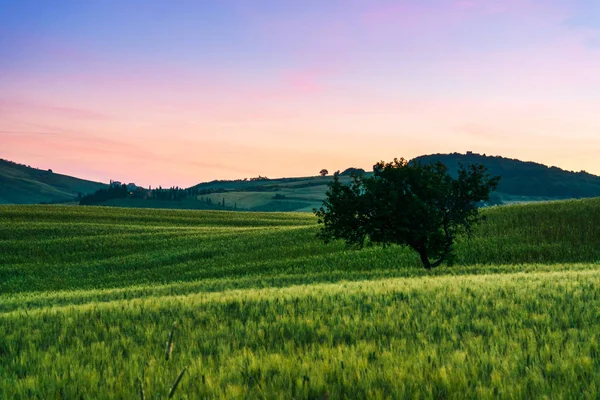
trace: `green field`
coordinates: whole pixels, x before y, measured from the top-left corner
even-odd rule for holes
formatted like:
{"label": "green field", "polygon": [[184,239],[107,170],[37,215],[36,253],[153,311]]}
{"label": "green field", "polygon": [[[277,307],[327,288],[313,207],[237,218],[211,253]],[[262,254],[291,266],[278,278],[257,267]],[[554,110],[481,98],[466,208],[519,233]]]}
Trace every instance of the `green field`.
{"label": "green field", "polygon": [[[341,243],[325,245],[316,240],[316,219],[307,213],[259,213],[52,206],[0,206],[0,398],[139,398],[140,381],[147,399],[166,398],[179,372],[186,369],[173,398],[555,398],[599,398],[600,389],[600,198],[484,209],[487,221],[476,229],[475,238],[458,240],[456,264],[425,272],[411,250],[395,247],[346,251]],[[173,351],[165,361],[166,341],[175,321]]]}

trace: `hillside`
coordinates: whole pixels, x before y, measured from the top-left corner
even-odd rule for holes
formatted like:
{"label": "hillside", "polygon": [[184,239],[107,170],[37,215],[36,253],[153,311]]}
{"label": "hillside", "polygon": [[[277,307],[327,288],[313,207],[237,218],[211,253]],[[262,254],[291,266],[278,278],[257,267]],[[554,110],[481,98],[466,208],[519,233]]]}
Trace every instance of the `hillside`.
{"label": "hillside", "polygon": [[459,163],[467,164],[472,163],[485,165],[492,175],[498,175],[502,177],[497,192],[505,201],[513,199],[532,200],[561,199],[595,197],[600,196],[600,177],[584,172],[573,172],[533,162],[528,162],[497,156],[489,156],[472,153],[465,154],[454,153],[450,154],[436,154],[417,157],[413,161],[428,163],[440,161],[449,167],[452,172],[457,171]]}
{"label": "hillside", "polygon": [[[106,205],[140,208],[161,208],[238,210],[249,211],[292,211],[309,212],[320,206],[327,190],[327,184],[333,180],[331,176],[321,176],[269,179],[262,177],[251,179],[226,180],[201,183],[192,187],[200,194],[180,201],[166,201],[150,199],[127,198],[100,203]],[[584,172],[571,172],[537,163],[484,155],[452,153],[420,156],[414,159],[425,163],[439,161],[448,165],[451,171],[456,171],[459,163],[480,163],[486,166],[491,174],[502,176],[498,190],[492,194],[492,204],[497,204],[592,197],[600,196],[600,177]],[[21,204],[47,202],[65,202],[73,200],[78,192],[88,193],[107,186],[100,183],[83,180],[0,160],[0,204]],[[340,179],[344,182],[350,181],[350,176],[342,172]]]}
{"label": "hillside", "polygon": [[[600,196],[600,177],[584,172],[571,172],[537,163],[523,161],[501,157],[496,157],[474,154],[464,154],[455,153],[419,156],[413,160],[426,163],[440,161],[447,165],[452,173],[456,171],[459,163],[477,163],[485,165],[492,175],[498,175],[502,177],[498,190],[492,194],[492,203],[497,204],[592,197]],[[226,205],[236,205],[238,209],[245,209],[255,211],[309,211],[320,206],[332,176],[322,177],[289,178],[258,181],[218,181],[200,184],[194,187],[207,190],[208,194],[199,197],[221,204],[225,200]],[[345,174],[341,179],[347,182],[350,178]]]}
{"label": "hillside", "polygon": [[[581,398],[599,398],[600,364],[597,333],[600,329],[600,247],[600,198],[486,208],[487,221],[477,227],[473,238],[458,240],[456,264],[426,271],[410,249],[397,247],[346,250],[342,243],[323,244],[316,237],[316,217],[307,213],[248,213],[43,205],[0,206],[0,359],[0,398],[139,398],[142,390],[149,399],[167,394],[181,371],[185,371],[173,398]],[[67,377],[78,385],[65,384],[56,377]],[[166,345],[173,326],[173,346]]]}
{"label": "hillside", "polygon": [[[306,212],[320,206],[327,190],[327,184],[333,180],[331,176],[316,176],[310,177],[267,179],[256,181],[217,181],[199,184],[194,187],[205,193],[197,197],[203,200],[210,199],[211,203],[223,204],[241,209],[252,211],[297,211]],[[349,181],[349,176],[341,176],[341,181]]]}
{"label": "hillside", "polygon": [[61,202],[69,202],[75,200],[79,192],[85,194],[107,186],[101,183],[80,179],[65,175],[54,173],[50,171],[33,168],[5,160],[0,159],[0,204],[32,204],[46,202],[50,203]]}

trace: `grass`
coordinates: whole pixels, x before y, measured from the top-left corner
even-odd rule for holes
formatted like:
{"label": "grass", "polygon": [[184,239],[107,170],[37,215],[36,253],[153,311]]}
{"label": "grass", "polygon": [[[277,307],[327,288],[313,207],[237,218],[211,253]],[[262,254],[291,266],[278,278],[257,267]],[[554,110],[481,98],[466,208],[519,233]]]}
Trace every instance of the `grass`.
{"label": "grass", "polygon": [[[147,398],[166,397],[175,385],[174,398],[396,398],[415,397],[438,398],[598,398],[600,394],[600,268],[600,199],[594,199],[492,208],[485,211],[488,221],[479,227],[473,239],[460,238],[456,265],[426,272],[410,250],[394,247],[348,251],[340,244],[324,245],[315,239],[315,219],[309,214],[130,209],[103,207],[0,206],[0,377],[0,398],[139,398],[140,383]],[[165,360],[165,346],[176,321],[169,360]]]}
{"label": "grass", "polygon": [[[198,185],[201,189],[216,188],[229,190],[223,193],[214,193],[206,195],[198,195],[202,199],[211,199],[213,203],[220,204],[224,198],[226,206],[235,206],[239,209],[253,211],[292,211],[309,212],[320,206],[328,188],[327,184],[332,181],[332,177],[314,177],[277,179],[253,182],[232,182],[228,184],[223,182],[216,184],[210,183]],[[340,178],[344,182],[350,182],[350,177],[344,176]]]}

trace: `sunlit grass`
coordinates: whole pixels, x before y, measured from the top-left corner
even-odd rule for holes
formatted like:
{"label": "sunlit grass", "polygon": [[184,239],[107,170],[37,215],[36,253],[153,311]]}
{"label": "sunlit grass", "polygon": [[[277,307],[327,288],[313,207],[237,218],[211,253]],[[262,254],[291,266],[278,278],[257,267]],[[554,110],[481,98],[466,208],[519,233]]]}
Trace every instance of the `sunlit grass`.
{"label": "sunlit grass", "polygon": [[[457,264],[426,272],[410,250],[398,248],[368,248],[358,252],[345,250],[342,244],[324,245],[315,239],[316,221],[310,214],[273,214],[44,206],[0,206],[0,398],[136,398],[141,380],[147,398],[165,397],[182,368],[188,367],[175,393],[175,398],[404,398],[408,397],[449,398],[597,398],[600,394],[600,268],[600,199],[487,209],[488,221],[479,227],[472,241],[462,237],[457,246]],[[169,362],[165,360],[165,342],[175,321],[174,346]]]}

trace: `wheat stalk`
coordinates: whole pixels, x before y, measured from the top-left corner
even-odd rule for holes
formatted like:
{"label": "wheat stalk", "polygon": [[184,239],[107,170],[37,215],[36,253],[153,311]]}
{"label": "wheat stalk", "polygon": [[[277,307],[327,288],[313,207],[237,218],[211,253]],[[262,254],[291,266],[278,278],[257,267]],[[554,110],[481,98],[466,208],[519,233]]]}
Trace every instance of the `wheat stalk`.
{"label": "wheat stalk", "polygon": [[139,378],[138,377],[139,389],[140,400],[145,400],[145,396],[143,386],[142,380]]}
{"label": "wheat stalk", "polygon": [[183,376],[187,369],[187,367],[184,367],[174,382],[172,386],[168,395],[169,400],[171,398],[172,398]]}
{"label": "wheat stalk", "polygon": [[172,352],[173,348],[173,344],[174,332],[176,326],[176,322],[174,322],[172,328],[171,328],[168,340],[166,344],[165,356],[165,360],[168,361]]}

